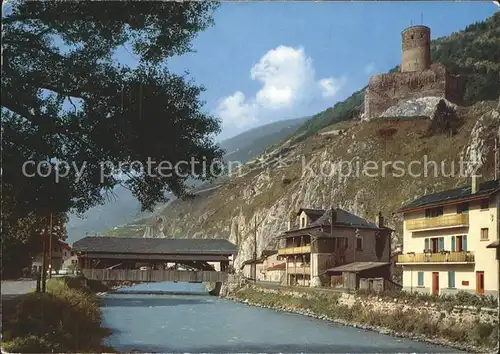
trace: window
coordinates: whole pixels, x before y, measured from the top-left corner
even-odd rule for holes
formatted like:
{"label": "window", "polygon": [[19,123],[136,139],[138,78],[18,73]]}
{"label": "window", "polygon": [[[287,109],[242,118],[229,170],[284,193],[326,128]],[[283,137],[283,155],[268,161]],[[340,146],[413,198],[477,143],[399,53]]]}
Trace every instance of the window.
{"label": "window", "polygon": [[423,287],[424,285],[424,272],[420,272],[422,271],[418,272],[418,280],[417,285]]}
{"label": "window", "polygon": [[467,213],[469,212],[469,203],[463,203],[458,205],[457,206],[457,212],[458,214]]}
{"label": "window", "polygon": [[483,210],[489,209],[489,199],[484,199],[480,201],[480,209]]}
{"label": "window", "polygon": [[429,248],[433,254],[441,251],[444,250],[444,237],[440,237],[438,238],[430,238],[432,239],[427,238],[424,240],[425,244],[424,249],[428,250]]}
{"label": "window", "polygon": [[301,220],[301,228],[304,228],[305,226],[305,221],[306,221],[304,217],[302,217]]}
{"label": "window", "polygon": [[480,240],[483,241],[487,241],[489,239],[488,230],[489,232],[488,228],[483,228],[481,229],[481,233]]}
{"label": "window", "polygon": [[428,218],[433,217],[437,217],[443,215],[443,207],[435,207],[437,208],[426,209],[425,213],[425,217]]}
{"label": "window", "polygon": [[362,239],[360,238],[356,238],[356,249],[358,250],[362,250]]}
{"label": "window", "polygon": [[455,288],[455,271],[449,271],[448,274],[448,288]]}
{"label": "window", "polygon": [[461,252],[466,251],[467,247],[466,241],[466,235],[463,235],[459,236],[452,236],[451,243],[451,251],[454,252]]}

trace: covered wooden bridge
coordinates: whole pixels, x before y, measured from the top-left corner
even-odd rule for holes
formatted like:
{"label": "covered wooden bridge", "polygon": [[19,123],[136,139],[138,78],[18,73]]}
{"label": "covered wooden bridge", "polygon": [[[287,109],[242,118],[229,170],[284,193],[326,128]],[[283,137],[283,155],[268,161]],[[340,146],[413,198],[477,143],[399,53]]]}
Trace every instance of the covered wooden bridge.
{"label": "covered wooden bridge", "polygon": [[88,236],[74,243],[73,250],[78,254],[78,262],[85,277],[89,279],[108,281],[126,281],[149,282],[171,281],[188,282],[223,282],[227,280],[229,270],[232,269],[232,262],[237,252],[236,246],[227,240],[219,239],[197,239],[112,237]]}

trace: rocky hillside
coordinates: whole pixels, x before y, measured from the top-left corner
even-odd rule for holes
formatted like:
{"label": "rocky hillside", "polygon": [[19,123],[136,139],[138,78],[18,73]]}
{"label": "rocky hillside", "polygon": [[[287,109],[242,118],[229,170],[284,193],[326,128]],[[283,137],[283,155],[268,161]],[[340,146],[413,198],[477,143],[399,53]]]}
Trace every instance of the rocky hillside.
{"label": "rocky hillside", "polygon": [[[457,123],[453,123],[453,130],[436,128],[436,122],[426,118],[405,118],[405,110],[421,108],[421,101],[393,108],[400,117],[362,122],[364,90],[360,90],[344,101],[308,120],[286,141],[277,148],[268,150],[257,160],[248,162],[239,173],[196,195],[193,200],[173,202],[161,212],[164,222],[164,234],[179,237],[216,237],[227,238],[238,245],[240,250],[236,265],[252,257],[254,231],[257,230],[258,251],[271,246],[273,238],[286,229],[287,221],[300,207],[317,208],[340,207],[372,220],[380,210],[385,216],[389,226],[395,229],[395,244],[401,241],[401,223],[393,213],[403,204],[424,194],[455,187],[468,182],[464,172],[460,173],[461,159],[479,167],[485,179],[493,177],[494,168],[494,140],[500,137],[500,87],[496,78],[500,72],[498,56],[500,23],[500,13],[481,23],[472,25],[465,30],[434,41],[432,46],[433,58],[451,66],[454,72],[468,75],[466,96],[469,106],[456,108]],[[144,219],[139,222],[112,230],[111,235],[142,235],[145,225],[152,225],[156,220]]]}
{"label": "rocky hillside", "polygon": [[[271,245],[273,237],[284,231],[291,215],[301,207],[316,208],[326,208],[334,205],[371,219],[380,211],[387,216],[388,224],[396,230],[395,238],[400,241],[401,223],[391,214],[404,203],[426,193],[453,187],[464,183],[467,179],[458,177],[447,177],[453,169],[458,176],[461,160],[472,161],[480,167],[486,178],[493,175],[493,149],[495,137],[500,138],[500,108],[498,102],[480,102],[470,107],[457,109],[457,116],[464,120],[455,135],[432,133],[430,119],[381,119],[368,122],[352,121],[335,124],[298,144],[292,145],[288,142],[266,155],[264,161],[248,163],[239,176],[234,176],[217,188],[205,192],[188,201],[176,201],[163,211],[165,223],[164,234],[179,237],[218,237],[227,238],[239,245],[240,253],[238,263],[251,257],[254,228],[257,224],[257,239],[259,251]],[[408,164],[413,161],[431,161],[444,162],[444,171],[438,169],[436,177],[432,167],[428,169],[428,175],[424,177],[425,169],[414,167],[412,171],[416,176],[405,173],[402,177],[400,169],[407,171]],[[124,228],[113,231],[115,235],[133,234],[134,230]],[[332,130],[343,130],[343,135],[327,134]],[[363,174],[363,165],[367,168],[368,175]],[[352,170],[348,177],[349,165]],[[144,220],[145,224],[153,222]]]}

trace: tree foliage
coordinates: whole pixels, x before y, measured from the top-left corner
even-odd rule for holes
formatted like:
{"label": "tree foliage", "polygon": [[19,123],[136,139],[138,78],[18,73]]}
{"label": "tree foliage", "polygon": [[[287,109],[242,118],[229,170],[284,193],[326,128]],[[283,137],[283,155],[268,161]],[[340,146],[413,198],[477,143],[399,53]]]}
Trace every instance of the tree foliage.
{"label": "tree foliage", "polygon": [[[12,237],[16,238],[16,220],[24,218],[43,219],[50,213],[83,212],[90,207],[105,202],[106,193],[119,183],[126,185],[140,201],[143,209],[152,209],[156,203],[165,201],[167,191],[181,197],[188,195],[186,182],[189,177],[210,180],[219,169],[204,169],[200,162],[194,166],[194,177],[191,166],[183,164],[175,171],[167,169],[181,161],[205,161],[207,166],[221,159],[223,153],[214,142],[214,135],[220,131],[220,121],[205,113],[199,97],[203,89],[184,77],[171,73],[166,66],[166,59],[191,51],[190,42],[196,34],[212,24],[211,16],[217,5],[211,2],[18,2],[11,3],[11,11],[3,17],[2,36],[2,129],[3,167],[2,174],[3,196],[12,202],[4,205],[9,210],[2,218]],[[124,66],[116,58],[116,52],[128,48],[138,57],[138,65],[134,68]],[[23,163],[30,161],[47,163],[37,172],[32,164],[23,172]],[[55,171],[58,164],[61,176],[57,182]],[[168,162],[161,171],[157,168],[161,161]],[[36,175],[28,178],[25,172]]]}
{"label": "tree foliage", "polygon": [[458,117],[454,108],[450,106],[448,106],[444,100],[440,100],[437,105],[431,121],[430,121],[427,134],[430,136],[437,134],[449,134],[450,136],[455,134],[460,126],[463,124],[463,120]]}

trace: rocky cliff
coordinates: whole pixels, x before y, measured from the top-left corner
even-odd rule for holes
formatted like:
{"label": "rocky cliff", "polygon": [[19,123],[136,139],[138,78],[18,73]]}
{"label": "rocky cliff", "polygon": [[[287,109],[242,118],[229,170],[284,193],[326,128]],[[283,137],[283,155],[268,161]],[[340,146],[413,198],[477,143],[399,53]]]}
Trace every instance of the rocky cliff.
{"label": "rocky cliff", "polygon": [[[456,112],[462,124],[455,133],[434,133],[431,129],[431,120],[424,118],[419,119],[397,118],[362,122],[356,119],[332,125],[322,131],[343,130],[343,134],[316,134],[299,143],[286,142],[274,150],[232,172],[232,177],[214,189],[210,189],[190,200],[173,202],[162,213],[164,217],[164,234],[179,237],[215,237],[226,238],[238,245],[239,249],[236,265],[252,257],[254,232],[256,232],[258,251],[273,246],[273,238],[285,230],[288,221],[300,207],[315,208],[325,208],[336,206],[373,220],[380,210],[386,217],[388,225],[396,230],[393,244],[400,242],[402,234],[398,215],[393,214],[402,204],[422,195],[467,183],[466,172],[470,172],[473,166],[477,166],[485,179],[492,177],[494,172],[494,138],[500,138],[500,102],[479,102],[469,107],[458,107]],[[125,226],[111,232],[116,235],[131,234]]]}

